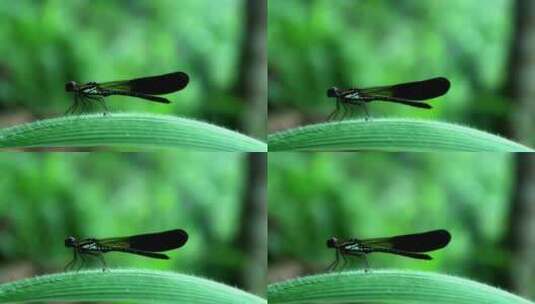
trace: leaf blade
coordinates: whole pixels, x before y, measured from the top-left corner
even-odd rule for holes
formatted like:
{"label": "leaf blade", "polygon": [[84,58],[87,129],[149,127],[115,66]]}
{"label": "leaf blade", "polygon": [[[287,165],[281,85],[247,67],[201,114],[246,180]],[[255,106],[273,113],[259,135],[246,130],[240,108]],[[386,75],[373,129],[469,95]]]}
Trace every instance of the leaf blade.
{"label": "leaf blade", "polygon": [[95,114],[75,116],[68,116],[43,120],[11,127],[0,130],[0,148],[56,147],[94,147],[103,146],[124,149],[141,149],[182,148],[206,151],[222,151],[263,152],[267,151],[267,145],[263,142],[234,131],[203,122],[184,118],[163,115],[122,113],[114,113],[106,116]]}
{"label": "leaf blade", "polygon": [[370,272],[356,271],[323,274],[299,278],[268,285],[268,303],[292,303],[296,304],[303,303],[381,303],[385,304],[394,303],[405,303],[466,304],[480,303],[513,304],[533,304],[532,302],[502,290],[475,281],[443,274],[395,270],[375,270]]}
{"label": "leaf blade", "polygon": [[0,303],[15,302],[66,301],[123,301],[169,303],[228,303],[267,304],[266,300],[246,292],[208,279],[168,272],[131,269],[113,269],[108,271],[94,270],[53,274],[41,276],[0,285]]}
{"label": "leaf blade", "polygon": [[372,121],[358,120],[349,120],[338,122],[331,122],[306,126],[283,131],[268,135],[268,151],[362,151],[366,150],[381,151],[433,152],[448,151],[472,151],[533,152],[533,149],[495,135],[468,127],[443,122],[408,119],[373,119]]}

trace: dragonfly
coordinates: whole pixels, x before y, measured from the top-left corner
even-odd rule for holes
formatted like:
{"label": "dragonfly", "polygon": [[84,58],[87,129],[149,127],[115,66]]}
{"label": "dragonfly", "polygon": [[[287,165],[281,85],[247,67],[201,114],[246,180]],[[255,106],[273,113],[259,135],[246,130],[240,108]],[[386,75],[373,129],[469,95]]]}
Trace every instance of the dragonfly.
{"label": "dragonfly", "polygon": [[99,83],[95,82],[89,82],[84,84],[80,84],[74,81],[70,81],[66,83],[65,88],[66,92],[71,92],[74,96],[74,101],[65,114],[74,114],[78,112],[82,112],[96,104],[100,104],[105,111],[105,115],[109,111],[103,98],[113,95],[121,95],[134,97],[154,102],[169,104],[169,99],[157,95],[162,95],[172,93],[183,89],[189,84],[189,76],[183,72],[174,72],[162,75],[139,78],[128,80],[115,81]]}
{"label": "dragonfly", "polygon": [[425,252],[437,250],[447,246],[451,239],[450,233],[447,230],[441,229],[421,233],[411,234],[382,238],[362,239],[364,240],[354,238],[345,240],[339,240],[335,237],[328,239],[326,243],[328,248],[332,248],[336,250],[336,256],[335,260],[328,268],[329,271],[335,270],[341,258],[344,262],[343,268],[347,263],[347,257],[363,257],[366,264],[366,272],[369,266],[365,255],[375,252],[389,253],[416,259],[429,260],[433,258]]}
{"label": "dragonfly", "polygon": [[354,106],[361,106],[364,110],[368,120],[369,114],[365,104],[375,101],[381,101],[397,103],[424,109],[431,109],[432,106],[422,101],[439,97],[447,93],[450,87],[450,81],[443,77],[439,77],[430,79],[393,85],[367,88],[357,88],[341,89],[336,87],[332,87],[327,90],[327,97],[336,99],[336,109],[328,116],[327,120],[336,120],[341,111],[341,120],[345,117],[348,111],[352,114]]}
{"label": "dragonfly", "polygon": [[104,271],[107,267],[102,253],[113,252],[122,252],[134,254],[157,259],[169,259],[169,256],[160,252],[176,249],[182,247],[188,241],[188,236],[187,232],[181,229],[177,229],[161,232],[135,235],[131,236],[100,239],[90,238],[78,240],[74,237],[70,236],[65,239],[65,247],[69,248],[73,248],[73,259],[65,266],[65,270],[74,269],[78,260],[82,260],[77,270],[81,269],[87,261],[87,257],[95,257],[99,259]]}

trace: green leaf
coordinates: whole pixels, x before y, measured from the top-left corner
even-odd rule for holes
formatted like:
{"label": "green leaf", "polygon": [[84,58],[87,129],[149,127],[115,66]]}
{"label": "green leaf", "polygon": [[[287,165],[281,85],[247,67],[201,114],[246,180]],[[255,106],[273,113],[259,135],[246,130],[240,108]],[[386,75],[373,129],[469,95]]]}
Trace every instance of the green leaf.
{"label": "green leaf", "polygon": [[267,304],[266,300],[238,289],[226,285],[202,278],[169,272],[129,269],[113,269],[108,271],[94,270],[53,274],[41,276],[0,285],[0,303],[12,302],[61,301],[129,301],[147,303],[227,303],[231,304],[238,303],[250,303]]}
{"label": "green leaf", "polygon": [[226,151],[263,152],[267,151],[267,145],[263,142],[230,130],[200,121],[170,116],[149,114],[113,113],[108,115],[96,114],[73,116],[67,116],[43,120],[11,127],[0,130],[0,148],[41,147],[87,147],[104,146],[128,149],[180,148],[208,151]]}
{"label": "green leaf", "polygon": [[507,292],[481,283],[457,277],[442,274],[419,272],[411,272],[396,270],[373,270],[369,272],[358,271],[331,273],[300,278],[268,285],[268,303],[338,303],[342,304],[357,303],[378,303],[387,304],[391,303],[416,304],[473,304],[477,303],[500,304],[510,303],[521,304],[533,304],[532,302]]}
{"label": "green leaf", "polygon": [[361,120],[350,120],[312,125],[280,132],[268,136],[268,143],[269,151],[283,151],[287,150],[310,151],[337,151],[360,150],[426,152],[455,151],[492,151],[515,152],[534,152],[530,148],[495,135],[467,127],[443,122],[408,119],[374,119],[369,121]]}

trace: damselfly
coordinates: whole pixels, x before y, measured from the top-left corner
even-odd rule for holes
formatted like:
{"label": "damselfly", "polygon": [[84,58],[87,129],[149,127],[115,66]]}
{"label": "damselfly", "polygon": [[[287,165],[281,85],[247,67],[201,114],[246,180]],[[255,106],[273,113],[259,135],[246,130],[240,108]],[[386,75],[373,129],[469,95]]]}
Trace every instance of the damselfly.
{"label": "damselfly", "polygon": [[96,103],[100,104],[107,113],[108,110],[103,98],[112,95],[121,95],[135,97],[155,102],[164,103],[171,103],[168,99],[156,95],[162,95],[175,92],[181,90],[186,87],[189,82],[189,76],[183,72],[176,72],[157,76],[153,76],[128,80],[99,83],[95,82],[89,82],[85,84],[79,84],[74,81],[68,82],[65,86],[65,91],[74,93],[74,101],[70,108],[66,111],[66,114],[79,112],[82,112]]}
{"label": "damselfly", "polygon": [[136,235],[132,236],[101,239],[90,238],[79,240],[71,236],[65,239],[65,246],[73,248],[73,260],[66,265],[65,269],[68,270],[74,267],[80,257],[81,263],[77,269],[81,269],[86,262],[86,257],[97,257],[105,270],[106,264],[102,254],[112,251],[130,253],[147,257],[161,259],[169,259],[168,255],[158,253],[182,247],[188,241],[188,235],[185,230],[177,229],[163,232]]}
{"label": "damselfly", "polygon": [[341,119],[345,117],[348,111],[351,116],[354,105],[362,106],[365,112],[367,118],[369,115],[365,104],[374,101],[383,101],[397,103],[419,108],[428,109],[433,108],[428,104],[421,101],[425,100],[432,99],[446,94],[450,87],[450,82],[445,78],[439,77],[426,80],[386,86],[358,89],[360,88],[341,89],[334,87],[327,89],[327,96],[336,99],[336,109],[329,115],[328,120],[332,120],[338,117],[340,112],[342,112]]}
{"label": "damselfly", "polygon": [[383,238],[364,239],[364,240],[357,239],[339,240],[334,237],[327,240],[327,247],[336,249],[336,260],[329,266],[328,270],[334,270],[338,265],[340,258],[344,261],[344,267],[347,262],[347,257],[352,257],[354,256],[363,257],[366,264],[366,270],[368,266],[366,255],[375,252],[381,252],[399,255],[416,259],[431,260],[432,257],[424,253],[445,247],[451,241],[451,236],[449,232],[445,230],[434,230],[428,232]]}

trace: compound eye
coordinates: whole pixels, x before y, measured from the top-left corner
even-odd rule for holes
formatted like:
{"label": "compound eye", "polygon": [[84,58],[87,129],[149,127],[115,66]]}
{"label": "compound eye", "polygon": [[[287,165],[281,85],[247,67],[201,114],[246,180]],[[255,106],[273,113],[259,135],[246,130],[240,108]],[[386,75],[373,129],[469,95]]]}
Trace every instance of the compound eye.
{"label": "compound eye", "polygon": [[336,97],[338,96],[337,92],[339,90],[335,87],[332,87],[327,90],[327,97]]}
{"label": "compound eye", "polygon": [[75,243],[76,239],[74,237],[70,236],[66,239],[65,240],[65,245],[66,247],[70,247]]}
{"label": "compound eye", "polygon": [[330,248],[334,248],[337,242],[337,239],[335,237],[331,237],[333,238],[328,239],[326,243],[327,247]]}
{"label": "compound eye", "polygon": [[65,90],[68,92],[74,91],[76,87],[77,86],[75,81],[70,81],[68,82],[67,82],[65,86]]}

